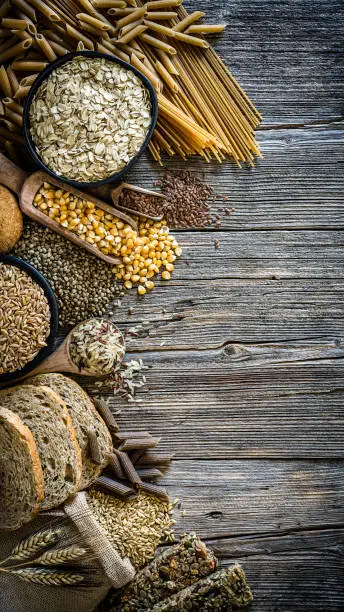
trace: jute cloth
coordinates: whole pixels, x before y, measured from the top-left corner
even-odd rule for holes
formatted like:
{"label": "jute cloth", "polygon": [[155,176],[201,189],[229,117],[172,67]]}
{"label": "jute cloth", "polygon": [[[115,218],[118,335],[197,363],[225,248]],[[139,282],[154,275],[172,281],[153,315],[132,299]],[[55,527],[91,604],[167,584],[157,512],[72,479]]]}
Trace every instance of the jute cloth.
{"label": "jute cloth", "polygon": [[85,493],[78,493],[72,501],[60,509],[42,513],[32,522],[18,530],[12,532],[0,531],[0,561],[6,558],[14,547],[22,540],[37,531],[55,527],[61,523],[64,529],[66,544],[77,539],[93,550],[96,556],[93,585],[78,587],[65,587],[43,586],[25,582],[17,576],[8,573],[0,572],[0,612],[92,612],[103,599],[111,587],[119,588],[128,582],[133,578],[135,571],[128,559],[122,560],[107,538],[88,506]]}

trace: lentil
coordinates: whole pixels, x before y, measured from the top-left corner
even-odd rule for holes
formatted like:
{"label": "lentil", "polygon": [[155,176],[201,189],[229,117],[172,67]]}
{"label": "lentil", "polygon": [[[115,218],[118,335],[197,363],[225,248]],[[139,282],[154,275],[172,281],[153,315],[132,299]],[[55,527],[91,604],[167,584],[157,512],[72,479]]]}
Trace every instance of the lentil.
{"label": "lentil", "polygon": [[93,255],[80,249],[68,240],[31,220],[26,220],[22,237],[17,244],[13,253],[34,265],[46,278],[52,287],[58,302],[60,323],[64,326],[72,326],[89,317],[105,315],[108,310],[110,303],[122,296],[124,293],[115,280],[110,266]]}
{"label": "lentil", "polygon": [[45,346],[50,329],[50,310],[48,302],[43,290],[28,274],[16,266],[0,263],[0,351],[1,355],[0,366],[0,374],[13,372],[24,367],[28,363],[34,359],[41,349]]}
{"label": "lentil", "polygon": [[109,539],[122,557],[128,557],[136,569],[143,566],[153,558],[157,547],[163,539],[165,533],[170,527],[172,519],[168,503],[153,496],[140,491],[135,499],[125,500],[114,497],[92,487],[86,495],[90,506]]}

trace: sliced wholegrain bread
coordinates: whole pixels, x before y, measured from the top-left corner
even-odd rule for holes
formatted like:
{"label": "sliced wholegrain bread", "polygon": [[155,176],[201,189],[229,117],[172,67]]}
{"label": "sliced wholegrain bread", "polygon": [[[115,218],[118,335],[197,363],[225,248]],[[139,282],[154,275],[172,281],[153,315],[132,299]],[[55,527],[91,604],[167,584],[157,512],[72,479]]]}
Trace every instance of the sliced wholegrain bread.
{"label": "sliced wholegrain bread", "polygon": [[[86,488],[97,478],[106,466],[108,462],[108,456],[112,451],[113,446],[110,434],[106,425],[96,409],[92,401],[85,391],[72,379],[57,373],[51,373],[49,374],[42,374],[29,379],[29,383],[35,385],[46,385],[61,396],[67,407],[71,416],[75,430],[76,430],[79,444],[82,452],[82,475],[81,488]],[[100,459],[99,464],[95,463],[90,456],[89,449],[88,437],[87,433],[90,428],[94,431],[97,437]]]}
{"label": "sliced wholegrain bread", "polygon": [[20,385],[13,388],[0,391],[0,407],[10,409],[18,415],[26,426],[30,429],[36,443],[44,478],[44,499],[41,505],[41,509],[48,509],[58,506],[78,490],[80,486],[82,465],[81,452],[69,412],[61,397],[49,388],[44,386],[36,387],[32,385]]}
{"label": "sliced wholegrain bread", "polygon": [[38,512],[44,496],[44,488],[43,473],[36,444],[30,429],[24,424],[17,414],[5,408],[0,408],[0,529],[17,529],[34,518]]}

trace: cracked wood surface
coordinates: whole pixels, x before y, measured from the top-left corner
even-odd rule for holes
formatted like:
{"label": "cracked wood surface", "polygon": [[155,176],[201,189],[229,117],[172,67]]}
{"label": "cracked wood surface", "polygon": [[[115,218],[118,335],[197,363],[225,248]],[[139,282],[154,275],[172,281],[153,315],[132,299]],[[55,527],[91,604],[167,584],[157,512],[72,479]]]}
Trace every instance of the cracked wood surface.
{"label": "cracked wood surface", "polygon": [[[176,232],[184,252],[170,283],[158,282],[153,292],[140,301],[131,291],[115,314],[122,329],[144,323],[129,344],[129,355],[142,357],[148,366],[146,387],[137,395],[141,401],[133,405],[111,398],[114,410],[121,409],[120,425],[164,435],[160,447],[177,453],[170,473],[164,478],[168,489],[182,500],[185,517],[176,511],[177,531],[196,529],[214,548],[224,566],[236,561],[242,562],[255,595],[254,612],[341,611],[344,607],[343,559],[344,523],[343,502],[343,236],[343,56],[342,51],[343,3],[339,0],[241,0],[184,2],[188,10],[205,10],[207,23],[228,22],[224,35],[214,37],[214,46],[265,117],[257,135],[264,158],[253,168],[239,169],[227,162],[221,166],[190,159],[186,168],[201,175],[229,200],[215,202],[218,209],[230,208],[220,230]],[[128,175],[126,181],[149,187],[163,172],[146,155]],[[185,163],[175,158],[165,161],[168,169],[185,169]]]}

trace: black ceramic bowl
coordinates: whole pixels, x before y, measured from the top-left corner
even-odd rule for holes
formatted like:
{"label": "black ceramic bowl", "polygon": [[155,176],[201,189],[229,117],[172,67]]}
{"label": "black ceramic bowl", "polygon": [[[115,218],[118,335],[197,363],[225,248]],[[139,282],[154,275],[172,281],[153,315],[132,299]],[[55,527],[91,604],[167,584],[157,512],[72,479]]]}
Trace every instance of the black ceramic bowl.
{"label": "black ceramic bowl", "polygon": [[0,263],[16,266],[32,277],[34,281],[42,287],[48,302],[51,316],[50,323],[50,332],[46,341],[47,345],[40,350],[34,359],[21,369],[8,373],[0,374],[0,384],[10,383],[23,376],[28,374],[53,352],[56,337],[58,329],[58,308],[56,299],[51,287],[45,278],[32,266],[23,260],[19,258],[9,255],[0,255]]}
{"label": "black ceramic bowl", "polygon": [[[152,136],[156,125],[158,113],[158,105],[156,93],[151,83],[141,72],[131,65],[112,55],[108,55],[104,53],[89,51],[80,51],[66,54],[48,65],[38,76],[25,99],[23,115],[23,131],[27,147],[34,161],[39,167],[52,176],[69,184],[77,188],[90,187],[97,187],[109,183],[120,180],[125,173],[134,165],[147,147]],[[145,86],[149,93],[152,112],[151,124],[144,141],[139,151],[128,163],[125,167],[118,172],[103,179],[98,181],[82,182],[73,180],[57,174],[51,170],[45,165],[36,151],[34,143],[30,133],[30,122],[29,113],[31,104],[39,87],[49,76],[56,68],[70,61],[77,56],[94,57],[104,58],[109,61],[116,63],[135,73]]]}

